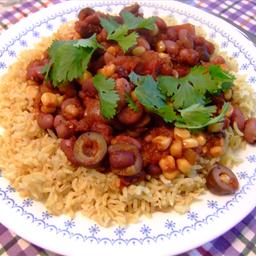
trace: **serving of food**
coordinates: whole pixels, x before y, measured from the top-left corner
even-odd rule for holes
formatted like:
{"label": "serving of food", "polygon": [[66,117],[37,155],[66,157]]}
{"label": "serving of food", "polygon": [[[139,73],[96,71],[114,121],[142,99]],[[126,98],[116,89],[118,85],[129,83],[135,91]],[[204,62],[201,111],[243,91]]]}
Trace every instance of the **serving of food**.
{"label": "serving of food", "polygon": [[[251,145],[253,149],[256,142],[255,94],[253,89],[240,74],[237,63],[219,48],[218,44],[207,36],[204,29],[187,22],[181,22],[164,15],[144,15],[138,3],[121,8],[119,14],[109,14],[102,9],[85,7],[76,11],[76,18],[62,25],[49,37],[42,38],[33,48],[23,51],[0,80],[0,125],[5,129],[0,139],[0,165],[3,175],[22,197],[31,198],[44,204],[49,214],[58,216],[62,214],[75,218],[78,212],[110,230],[117,225],[125,225],[139,222],[146,216],[161,212],[168,214],[178,212],[182,216],[208,192],[214,198],[230,198],[239,193],[242,181],[234,169],[244,161],[238,155]],[[163,225],[169,229],[169,219]],[[151,230],[145,232],[148,238]]]}

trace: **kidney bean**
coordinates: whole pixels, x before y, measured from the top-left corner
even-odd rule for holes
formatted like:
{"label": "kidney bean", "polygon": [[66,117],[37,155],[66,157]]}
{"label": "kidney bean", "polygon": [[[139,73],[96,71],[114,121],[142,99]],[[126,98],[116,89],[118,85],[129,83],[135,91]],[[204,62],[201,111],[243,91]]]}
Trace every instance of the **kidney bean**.
{"label": "kidney bean", "polygon": [[200,36],[195,36],[194,38],[194,42],[196,46],[203,46],[205,42],[205,41],[204,37]]}
{"label": "kidney bean", "polygon": [[140,151],[142,148],[141,142],[139,140],[129,136],[125,135],[118,135],[111,140],[111,144],[123,143],[132,144],[136,146]]}
{"label": "kidney bean", "polygon": [[136,16],[140,15],[139,14],[139,8],[140,8],[139,4],[135,3],[136,4],[133,4],[129,6],[124,7],[120,12],[119,14],[121,15],[123,12],[130,12]]}
{"label": "kidney bean", "polygon": [[179,62],[192,66],[196,65],[198,63],[199,59],[199,53],[196,51],[192,49],[182,49],[179,53],[178,58]]}
{"label": "kidney bean", "polygon": [[55,128],[59,125],[63,123],[66,123],[66,121],[64,117],[61,115],[59,114],[55,116],[53,124],[54,128]]}
{"label": "kidney bean", "polygon": [[189,23],[187,23],[179,25],[171,26],[178,32],[182,29],[186,29],[189,33],[190,35],[195,36],[195,26]]}
{"label": "kidney bean", "polygon": [[210,55],[206,46],[204,45],[200,46],[198,46],[194,49],[199,53],[199,59],[203,61],[208,62],[210,58]]}
{"label": "kidney bean", "polygon": [[45,129],[51,129],[53,126],[54,118],[52,114],[39,113],[37,117],[37,122],[40,128]]}
{"label": "kidney bean", "polygon": [[96,12],[92,9],[88,7],[87,8],[83,8],[82,11],[81,9],[78,15],[79,20],[81,20],[81,21],[85,19],[87,17],[95,13]]}
{"label": "kidney bean", "polygon": [[76,139],[75,137],[71,137],[70,139],[62,139],[60,145],[61,150],[64,152],[67,158],[71,163],[75,165],[79,165],[79,162],[75,159],[73,151],[74,146]]}
{"label": "kidney bean", "polygon": [[175,28],[171,27],[167,27],[167,32],[166,30],[167,38],[172,41],[177,41],[178,39],[178,34]]}
{"label": "kidney bean", "polygon": [[[78,82],[82,87],[82,92],[85,92],[85,96],[86,95],[90,97],[93,97],[97,95],[97,91],[95,87],[94,86],[92,78],[88,78],[86,79],[80,79]],[[79,95],[82,99],[84,97],[81,97],[80,93],[81,91],[79,91]]]}
{"label": "kidney bean", "polygon": [[157,176],[161,174],[162,174],[162,172],[161,168],[157,165],[154,165],[152,164],[148,166],[147,169],[147,173],[148,173],[153,176]]}
{"label": "kidney bean", "polygon": [[130,166],[134,164],[135,160],[135,156],[134,156],[133,152],[125,151],[115,151],[117,152],[112,152],[109,157],[110,164],[112,168],[118,169],[122,169]]}
{"label": "kidney bean", "polygon": [[188,30],[186,29],[180,29],[178,32],[178,39],[179,39],[178,41],[181,46],[187,49],[193,49],[194,47],[194,42],[192,36],[190,35]]}
{"label": "kidney bean", "polygon": [[217,65],[224,64],[225,64],[225,59],[221,56],[217,55],[219,56],[214,56],[212,57],[210,62],[213,64]]}
{"label": "kidney bean", "polygon": [[156,18],[156,22],[155,22],[158,28],[161,32],[165,32],[167,28],[167,26],[164,20],[159,17],[154,17]]}
{"label": "kidney bean", "polygon": [[125,98],[127,93],[129,95],[133,86],[124,78],[118,78],[115,82],[115,89],[117,90],[119,97],[118,106],[118,110],[121,110],[126,104],[126,100]]}
{"label": "kidney bean", "polygon": [[84,100],[84,104],[86,108],[85,109],[84,113],[84,117],[86,120],[89,126],[91,126],[94,122],[98,122],[105,123],[108,121],[102,116],[100,109],[100,104],[99,99],[97,99],[86,97]]}
{"label": "kidney bean", "polygon": [[83,111],[84,112],[80,102],[77,98],[69,98],[65,100],[64,100],[61,105],[61,113],[64,118],[68,120],[81,117],[83,115]]}
{"label": "kidney bean", "polygon": [[143,114],[143,110],[142,107],[139,106],[139,111],[137,112],[133,111],[130,107],[126,107],[120,111],[117,115],[118,120],[122,123],[127,125],[131,125],[134,124],[140,120]]}
{"label": "kidney bean", "polygon": [[44,76],[41,71],[42,71],[42,68],[48,63],[48,59],[45,59],[41,60],[37,60],[33,61],[28,65],[27,70],[27,74],[26,76],[28,80],[32,80],[40,84],[43,82],[44,78]]}
{"label": "kidney bean", "polygon": [[137,45],[140,46],[144,47],[146,50],[150,50],[151,48],[149,42],[143,37],[141,36],[137,38]]}
{"label": "kidney bean", "polygon": [[179,46],[176,42],[169,40],[165,40],[164,42],[165,44],[167,53],[172,57],[175,57],[179,52]]}
{"label": "kidney bean", "polygon": [[238,129],[243,132],[244,131],[245,123],[245,119],[244,115],[238,107],[234,107],[233,110],[230,120],[231,120],[231,124],[233,125],[235,121],[236,122]]}
{"label": "kidney bean", "polygon": [[73,137],[74,132],[74,128],[69,126],[65,123],[63,123],[59,124],[59,125],[55,127],[56,132],[58,137],[61,138],[66,139],[71,137],[72,135]]}
{"label": "kidney bean", "polygon": [[94,122],[90,129],[90,130],[96,132],[101,133],[99,134],[103,135],[104,139],[106,140],[107,144],[110,144],[112,138],[112,134],[113,130],[112,127],[106,124],[98,122]]}
{"label": "kidney bean", "polygon": [[256,118],[252,118],[248,119],[245,123],[244,132],[244,138],[247,142],[251,144],[255,144],[256,142]]}

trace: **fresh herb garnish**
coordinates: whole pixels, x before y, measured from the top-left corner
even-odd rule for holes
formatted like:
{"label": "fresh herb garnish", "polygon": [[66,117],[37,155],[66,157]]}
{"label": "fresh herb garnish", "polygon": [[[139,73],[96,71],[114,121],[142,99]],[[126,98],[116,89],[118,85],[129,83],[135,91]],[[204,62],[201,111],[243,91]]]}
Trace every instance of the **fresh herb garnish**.
{"label": "fresh herb garnish", "polygon": [[128,102],[128,107],[134,111],[134,112],[138,112],[139,111],[138,107],[129,94],[126,93],[125,97],[127,104]]}
{"label": "fresh herb garnish", "polygon": [[124,23],[122,24],[117,23],[112,17],[108,18],[110,19],[100,18],[101,26],[107,31],[108,35],[107,39],[109,40],[113,40],[117,42],[123,50],[125,52],[130,48],[136,44],[136,40],[138,36],[137,32],[133,32],[129,33],[130,30],[137,29],[142,29],[142,28],[151,30],[155,28],[155,18],[151,17],[152,18],[145,19],[141,17],[137,17],[133,15],[134,14],[127,12],[121,13]]}
{"label": "fresh herb garnish", "polygon": [[93,83],[98,92],[100,101],[100,107],[102,115],[106,118],[109,119],[113,118],[116,114],[116,110],[118,101],[119,100],[119,96],[114,88],[115,88],[115,80],[110,78],[108,79],[104,76],[101,74],[97,74],[93,79]]}
{"label": "fresh herb garnish", "polygon": [[48,51],[50,59],[50,63],[45,66],[42,71],[45,75],[45,80],[49,79],[52,81],[54,88],[66,82],[71,81],[78,78],[82,76],[87,67],[92,55],[96,49],[102,47],[96,40],[96,34],[87,39],[59,41],[54,41]]}
{"label": "fresh herb garnish", "polygon": [[149,75],[145,76],[140,76],[133,72],[129,75],[130,80],[137,86],[135,90],[135,94],[141,104],[148,110],[160,116],[167,122],[173,122],[175,119],[176,114],[175,113],[171,105],[169,106],[166,102],[166,97],[160,91],[157,86],[157,82],[153,79],[153,77]]}

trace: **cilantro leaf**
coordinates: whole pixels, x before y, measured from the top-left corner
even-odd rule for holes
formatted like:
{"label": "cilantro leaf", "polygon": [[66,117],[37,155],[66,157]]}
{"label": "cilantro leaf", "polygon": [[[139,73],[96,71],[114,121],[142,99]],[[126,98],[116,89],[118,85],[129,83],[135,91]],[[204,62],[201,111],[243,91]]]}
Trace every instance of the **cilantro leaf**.
{"label": "cilantro leaf", "polygon": [[[225,115],[229,108],[229,103],[224,103],[221,113],[217,116],[213,118],[209,117],[215,112],[216,107],[214,106],[206,107],[198,105],[199,106],[192,106],[186,109],[185,108],[185,112],[180,111],[181,113],[182,118],[177,122],[175,122],[175,126],[180,128],[195,129],[200,129],[210,125],[216,123],[220,122],[224,120]],[[200,111],[202,111],[201,115]]]}
{"label": "cilantro leaf", "polygon": [[110,17],[107,19],[100,17],[100,22],[102,27],[105,28],[105,29],[109,35],[110,34],[113,33],[119,26],[120,24],[117,23],[113,18],[114,17]]}
{"label": "cilantro leaf", "polygon": [[221,66],[217,65],[211,65],[209,68],[209,72],[212,78],[220,89],[224,91],[227,90],[233,86],[233,83],[235,79],[235,76],[228,72],[222,69]]}
{"label": "cilantro leaf", "polygon": [[134,111],[134,112],[138,112],[139,111],[138,107],[134,101],[132,99],[130,95],[126,93],[125,97],[126,99],[127,104],[128,102],[128,107]]}
{"label": "cilantro leaf", "polygon": [[123,19],[124,23],[123,24],[119,24],[112,18],[114,17],[109,17],[108,19],[102,18],[100,18],[100,22],[102,27],[107,31],[108,35],[107,39],[109,40],[113,40],[117,42],[123,50],[125,52],[130,48],[136,44],[136,40],[138,36],[139,35],[135,32],[129,33],[131,29],[137,29],[141,28],[153,30],[156,26],[155,22],[155,18],[153,17],[146,19],[139,17],[134,16],[132,13],[128,12],[123,12],[121,15]]}
{"label": "cilantro leaf", "polygon": [[101,112],[104,117],[108,119],[110,119],[114,117],[116,113],[117,104],[119,99],[119,96],[114,88],[115,88],[115,81],[112,79],[107,79],[101,74],[97,74],[93,79],[93,83],[99,94],[100,102],[100,106]]}
{"label": "cilantro leaf", "polygon": [[50,58],[50,64],[46,64],[42,71],[46,74],[46,79],[50,79],[53,83],[53,86],[56,87],[63,83],[68,81],[72,81],[77,78],[81,76],[87,67],[92,55],[97,48],[101,47],[97,42],[95,33],[94,35],[87,39],[59,41],[54,41],[48,50]]}
{"label": "cilantro leaf", "polygon": [[146,18],[146,19],[141,17],[137,17],[131,13],[129,12],[122,12],[122,14],[121,15],[124,21],[124,24],[126,24],[129,30],[130,29],[143,29],[154,30],[156,27],[156,23],[155,25],[156,18],[154,17]]}
{"label": "cilantro leaf", "polygon": [[150,75],[144,76],[140,76],[132,72],[129,76],[130,80],[137,86],[135,90],[135,94],[139,101],[147,110],[152,112],[160,116],[167,122],[172,122],[176,119],[176,115],[172,107],[168,105],[165,101],[166,100],[165,96],[161,93],[157,86],[157,84],[155,80]]}

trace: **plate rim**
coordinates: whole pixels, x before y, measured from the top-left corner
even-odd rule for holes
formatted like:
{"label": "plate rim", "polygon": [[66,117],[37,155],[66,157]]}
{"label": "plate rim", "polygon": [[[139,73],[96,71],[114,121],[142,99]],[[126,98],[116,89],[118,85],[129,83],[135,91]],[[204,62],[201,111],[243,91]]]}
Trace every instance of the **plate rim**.
{"label": "plate rim", "polygon": [[[77,3],[81,4],[81,2],[79,1],[71,1],[69,2],[65,2],[53,5],[52,5],[33,14],[17,23],[9,29],[0,35],[0,37],[2,37],[6,35],[14,33],[19,27],[24,27],[31,20],[40,12],[46,12],[50,8],[52,9],[56,7],[61,5],[62,6],[67,5],[67,6],[71,3]],[[160,1],[156,2],[152,1],[139,1],[137,2],[146,3],[153,3],[153,5],[156,5],[158,3],[165,3],[169,5],[170,5],[171,1]],[[251,208],[251,210],[244,215],[243,218],[242,218],[237,221],[235,221],[236,223],[231,225],[226,231],[239,222],[248,214],[252,211],[255,206]],[[106,0],[108,1],[96,1],[98,2],[107,3],[111,3],[111,4],[115,1],[111,0]],[[205,12],[196,8],[196,10],[198,10],[207,14],[207,16],[211,15],[215,19],[220,19]],[[120,1],[123,3],[127,4],[130,3],[135,1]],[[185,4],[183,4],[175,1],[172,2],[174,2],[181,6]],[[202,244],[200,241],[199,244],[192,247],[194,248]],[[226,22],[221,20],[222,23],[225,23],[229,25],[231,25]],[[243,36],[245,40],[249,41],[245,38],[243,34],[242,34],[239,36]],[[252,64],[254,67],[255,69],[256,65],[256,64]],[[223,234],[223,231],[221,234],[217,235],[217,237]],[[92,2],[93,1],[89,1],[85,4]],[[1,50],[0,52],[0,58],[1,56]],[[210,240],[217,238],[215,237]],[[35,242],[32,243],[36,244]]]}

